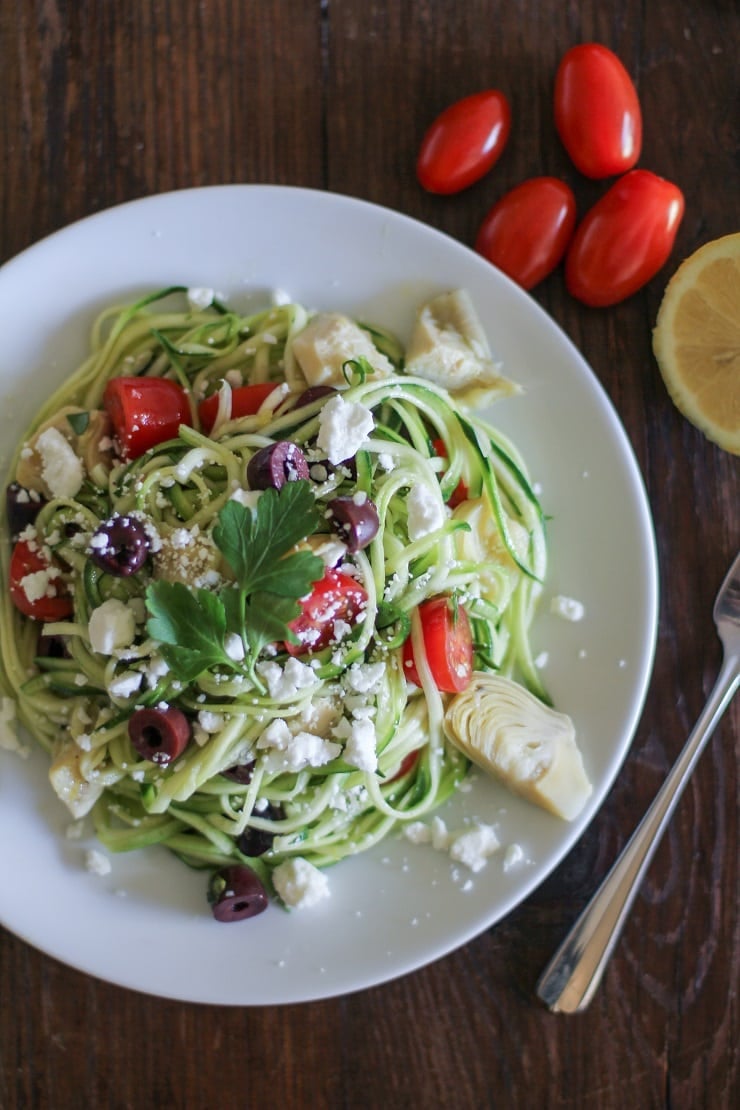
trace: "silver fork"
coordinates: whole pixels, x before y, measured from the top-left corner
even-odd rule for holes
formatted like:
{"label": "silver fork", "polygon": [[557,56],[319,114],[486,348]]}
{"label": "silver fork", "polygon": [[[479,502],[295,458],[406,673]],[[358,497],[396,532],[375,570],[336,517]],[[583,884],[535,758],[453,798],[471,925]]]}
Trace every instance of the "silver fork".
{"label": "silver fork", "polygon": [[739,553],[724,580],[715,601],[713,616],[724,651],[722,665],[714,687],[682,751],[657,795],[609,873],[556,952],[538,981],[537,994],[552,1011],[572,1013],[585,1009],[596,991],[653,855],[699,758],[740,683],[740,557]]}

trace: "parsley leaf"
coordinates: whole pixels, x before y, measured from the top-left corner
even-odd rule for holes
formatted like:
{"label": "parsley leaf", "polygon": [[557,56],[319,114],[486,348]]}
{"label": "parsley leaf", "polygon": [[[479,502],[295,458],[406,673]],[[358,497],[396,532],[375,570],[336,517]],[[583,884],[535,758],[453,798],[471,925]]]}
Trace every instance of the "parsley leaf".
{"label": "parsley leaf", "polygon": [[279,491],[271,488],[264,491],[253,511],[234,501],[229,501],[220,512],[218,524],[213,528],[213,539],[233,571],[240,588],[248,595],[265,592],[288,598],[300,598],[309,593],[313,582],[322,576],[324,569],[322,561],[308,551],[287,553],[299,542],[314,532],[318,521],[318,509],[308,481],[286,482]]}
{"label": "parsley leaf", "polygon": [[218,596],[204,589],[191,590],[182,583],[159,581],[149,585],[146,592],[146,605],[152,615],[147,624],[148,634],[161,643],[161,654],[179,680],[190,683],[212,665],[225,665],[233,669],[233,664],[224,651],[224,640],[226,629],[226,617],[224,605]]}

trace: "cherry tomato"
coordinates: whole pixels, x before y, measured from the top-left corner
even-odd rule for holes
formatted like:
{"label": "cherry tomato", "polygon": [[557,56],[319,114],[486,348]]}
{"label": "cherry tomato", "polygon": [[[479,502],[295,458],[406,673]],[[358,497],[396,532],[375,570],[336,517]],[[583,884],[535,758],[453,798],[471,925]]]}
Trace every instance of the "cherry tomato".
{"label": "cherry tomato", "polygon": [[416,163],[417,178],[422,187],[432,193],[447,195],[461,191],[480,179],[491,169],[501,155],[508,139],[511,126],[511,114],[509,104],[503,93],[497,90],[487,90],[466,97],[452,104],[435,119],[424,136]]}
{"label": "cherry tomato", "polygon": [[[267,382],[246,385],[231,389],[231,418],[236,419],[243,416],[256,414],[265,400],[276,389],[276,384]],[[209,434],[214,424],[218,408],[219,397],[217,392],[199,402],[198,412],[201,425],[205,433]]]}
{"label": "cherry tomato", "polygon": [[555,125],[562,142],[577,169],[589,178],[598,179],[623,173],[635,165],[640,155],[642,140],[642,115],[634,84],[619,58],[605,46],[595,43],[587,43],[572,48],[562,58],[555,79],[554,102]]}
{"label": "cherry tomato", "polygon": [[416,749],[408,754],[404,757],[395,773],[386,780],[388,782],[394,782],[401,778],[411,770],[415,765],[419,758],[421,753],[421,749]]}
{"label": "cherry tomato", "polygon": [[367,594],[364,588],[356,579],[340,571],[328,569],[320,580],[314,583],[311,593],[300,601],[302,613],[289,623],[289,627],[299,640],[298,645],[285,641],[285,648],[292,655],[319,651],[329,645],[336,637],[334,625],[338,620],[352,624],[364,609],[367,601]]}
{"label": "cherry tomato", "polygon": [[475,250],[525,289],[531,289],[553,271],[564,255],[573,233],[576,220],[576,203],[572,190],[563,180],[544,176],[529,179],[508,192],[490,209],[481,226],[475,242]]}
{"label": "cherry tomato", "polygon": [[104,393],[103,402],[113,424],[114,430],[126,458],[135,459],[157,444],[176,437],[180,424],[191,425],[190,407],[186,391],[176,381],[159,378],[119,377],[109,380]]}
{"label": "cherry tomato", "polygon": [[[469,498],[469,490],[464,482],[461,478],[457,486],[449,498],[447,502],[453,509]],[[447,453],[446,446],[442,438],[433,440],[434,451],[439,458],[447,458]]]}
{"label": "cherry tomato", "polygon": [[[12,600],[21,613],[31,618],[46,622],[63,620],[73,613],[73,604],[62,581],[57,578],[51,578],[44,584],[46,574],[52,565],[44,555],[40,545],[31,545],[27,540],[20,540],[15,544],[10,561],[9,574],[9,591]],[[26,588],[33,586],[45,586],[42,596],[32,599],[27,595]],[[39,574],[39,580],[25,583],[26,576]]]}
{"label": "cherry tomato", "polygon": [[[449,597],[438,597],[422,602],[419,609],[427,661],[435,684],[441,692],[458,693],[467,687],[471,678],[473,666],[472,634],[467,614],[461,605],[456,605]],[[403,674],[410,682],[421,686],[414,656],[412,641],[410,636],[403,646]]]}
{"label": "cherry tomato", "polygon": [[684,197],[674,184],[645,170],[633,170],[616,181],[587,213],[578,227],[566,257],[565,277],[568,290],[575,297],[590,306],[609,306],[630,296],[652,278],[668,259],[684,212]]}

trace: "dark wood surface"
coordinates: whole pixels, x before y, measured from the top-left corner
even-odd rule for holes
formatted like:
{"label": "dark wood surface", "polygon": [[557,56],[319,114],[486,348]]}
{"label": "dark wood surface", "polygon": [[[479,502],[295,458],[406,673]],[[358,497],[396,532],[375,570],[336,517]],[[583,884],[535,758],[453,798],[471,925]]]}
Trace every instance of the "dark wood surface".
{"label": "dark wood surface", "polygon": [[[559,173],[574,185],[582,210],[604,189],[574,173],[553,131],[551,86],[559,56],[577,41],[599,40],[617,51],[636,81],[645,114],[643,165],[678,182],[688,205],[671,262],[648,287],[615,309],[590,311],[569,298],[558,272],[533,293],[582,350],[611,397],[627,429],[646,482],[656,526],[661,578],[659,639],[652,684],[630,755],[601,812],[558,870],[507,919],[443,960],[404,978],[348,997],[285,1008],[229,1009],[162,1001],[86,978],[0,931],[0,1108],[262,1107],[731,1107],[740,1099],[737,705],[725,719],[691,782],[651,870],[599,993],[584,1016],[549,1015],[533,992],[538,973],[643,812],[683,743],[714,681],[721,653],[710,615],[717,587],[738,546],[738,463],[685,422],[669,401],[651,354],[650,336],[664,285],[680,259],[706,240],[740,229],[740,10],[735,0],[579,0],[260,0],[0,0],[0,260],[5,260],[48,233],[80,217],[135,197],[180,187],[226,182],[269,182],[329,189],[388,205],[471,243],[486,208],[507,188],[535,173]],[[414,181],[414,157],[425,126],[451,100],[490,85],[503,89],[512,101],[514,127],[506,154],[489,178],[454,198],[427,196]]]}

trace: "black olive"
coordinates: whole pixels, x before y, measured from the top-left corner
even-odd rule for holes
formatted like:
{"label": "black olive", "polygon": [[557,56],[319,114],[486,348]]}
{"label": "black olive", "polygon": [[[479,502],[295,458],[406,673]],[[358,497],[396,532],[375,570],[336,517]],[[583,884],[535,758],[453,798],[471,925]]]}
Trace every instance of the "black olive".
{"label": "black olive", "polygon": [[58,659],[65,658],[72,658],[67,646],[66,637],[59,635],[39,635],[37,645],[36,656],[42,658]]}
{"label": "black olive", "polygon": [[309,468],[302,451],[294,443],[287,441],[280,441],[258,450],[249,461],[247,468],[247,480],[251,489],[280,489],[286,482],[309,478]]}
{"label": "black olive", "polygon": [[229,922],[241,920],[258,915],[268,907],[268,898],[263,884],[251,869],[243,865],[230,865],[214,873],[211,877],[208,890],[208,898],[214,918],[222,922]]}
{"label": "black olive", "polygon": [[90,541],[90,558],[100,569],[116,577],[127,577],[137,572],[144,565],[150,549],[150,541],[143,524],[135,518],[128,516],[119,516],[107,521],[99,526]]}
{"label": "black olive", "polygon": [[162,766],[166,765],[181,755],[189,743],[192,733],[191,722],[181,710],[168,705],[166,708],[145,708],[136,710],[131,716],[128,723],[128,731],[131,742],[138,754],[143,758]]}
{"label": "black olive", "polygon": [[377,536],[379,521],[377,510],[373,502],[367,499],[359,503],[351,496],[341,496],[328,501],[328,507],[334,528],[347,545],[348,551],[353,553],[363,549]]}
{"label": "black olive", "polygon": [[[248,826],[237,838],[237,846],[244,855],[251,857],[260,856],[271,848],[275,834],[268,830]],[[284,816],[284,812],[281,806],[268,804],[267,808],[259,812],[259,816],[271,820],[281,820]]]}
{"label": "black olive", "polygon": [[6,508],[8,524],[11,535],[14,539],[28,526],[33,524],[41,508],[46,504],[46,500],[34,491],[33,493],[16,482],[12,482],[6,489]]}
{"label": "black olive", "polygon": [[255,761],[252,760],[246,763],[237,764],[221,772],[224,777],[239,784],[247,785],[251,782]]}
{"label": "black olive", "polygon": [[301,393],[294,404],[293,408],[300,408],[308,405],[320,399],[334,394],[337,392],[333,387],[326,385],[316,385],[308,388]]}

